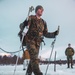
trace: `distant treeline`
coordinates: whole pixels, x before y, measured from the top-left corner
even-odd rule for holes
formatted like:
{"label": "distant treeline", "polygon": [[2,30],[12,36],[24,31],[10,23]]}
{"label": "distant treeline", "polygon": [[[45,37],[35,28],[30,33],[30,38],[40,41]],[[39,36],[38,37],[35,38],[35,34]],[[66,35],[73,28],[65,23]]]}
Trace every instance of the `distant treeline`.
{"label": "distant treeline", "polygon": [[[0,65],[10,65],[10,64],[14,65],[16,63],[17,57],[16,55],[12,56],[9,57],[5,55],[6,56],[0,56]],[[68,63],[67,62],[67,60],[63,60],[51,61],[46,60],[42,61],[44,60],[39,60],[40,64],[49,64],[47,63],[52,64],[59,64],[60,65]],[[23,64],[23,59],[20,57],[19,56],[18,65]],[[75,64],[75,60],[73,60],[74,65]]]}
{"label": "distant treeline", "polygon": [[[40,61],[41,64],[59,64],[60,65],[68,63],[67,62],[67,60],[58,60],[54,61]],[[73,60],[73,64],[75,64],[75,60]]]}
{"label": "distant treeline", "polygon": [[[15,64],[17,59],[17,56],[15,54],[12,58],[11,56],[9,57],[5,55],[6,56],[0,56],[0,65],[6,65],[4,64],[8,65],[11,64]],[[18,64],[22,64],[23,62],[22,58],[19,57]]]}

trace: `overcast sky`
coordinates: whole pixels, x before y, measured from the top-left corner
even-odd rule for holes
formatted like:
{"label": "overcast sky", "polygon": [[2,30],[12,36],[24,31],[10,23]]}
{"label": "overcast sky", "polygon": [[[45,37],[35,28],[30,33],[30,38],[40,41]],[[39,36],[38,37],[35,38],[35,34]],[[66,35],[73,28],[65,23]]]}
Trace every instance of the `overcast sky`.
{"label": "overcast sky", "polygon": [[[28,10],[30,6],[34,6],[34,8],[38,5],[42,5],[44,8],[44,12],[42,17],[47,23],[48,31],[51,32],[55,31],[58,27],[59,24],[60,26],[60,32],[58,36],[57,37],[55,45],[54,52],[57,51],[57,59],[66,59],[64,52],[69,42],[70,43],[71,43],[73,48],[75,49],[75,0],[0,0],[0,47],[8,51],[14,51],[19,50],[20,44],[21,44],[19,40],[19,37],[17,35],[19,31],[19,27],[20,23],[21,23],[26,19],[28,12]],[[51,50],[51,46],[50,46],[52,41],[54,40],[52,39],[46,39],[45,37],[45,40],[46,46],[43,46],[43,50],[40,50],[40,55],[42,55],[42,57],[49,57],[50,52]],[[34,11],[31,14],[35,15]],[[4,53],[1,51],[0,49],[0,53]],[[19,54],[22,55],[22,52]],[[54,54],[53,52],[53,56],[54,58]]]}

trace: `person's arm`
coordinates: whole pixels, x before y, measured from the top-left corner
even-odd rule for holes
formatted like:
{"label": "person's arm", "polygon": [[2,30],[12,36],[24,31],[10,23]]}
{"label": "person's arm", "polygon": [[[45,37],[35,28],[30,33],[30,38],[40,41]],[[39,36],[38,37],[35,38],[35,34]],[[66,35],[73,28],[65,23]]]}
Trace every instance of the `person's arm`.
{"label": "person's arm", "polygon": [[25,26],[29,26],[31,22],[31,16],[29,16],[29,19],[24,21],[25,22],[21,23],[19,27],[20,27],[20,31],[19,31],[18,35],[20,38],[20,42],[22,39],[22,33],[25,27]]}
{"label": "person's arm", "polygon": [[72,48],[73,55],[72,53],[73,56],[74,54],[74,49]]}
{"label": "person's arm", "polygon": [[53,33],[49,32],[48,33],[47,25],[45,21],[44,28],[43,35],[47,38],[55,38],[56,35],[58,35],[58,31],[52,32]]}
{"label": "person's arm", "polygon": [[23,34],[22,33],[25,27],[28,26],[29,26],[29,25],[31,21],[31,17],[30,15],[28,21],[27,19],[22,23],[21,23],[19,27],[20,27],[20,30],[18,34],[19,36]]}
{"label": "person's arm", "polygon": [[67,48],[65,51],[65,55],[67,56]]}
{"label": "person's arm", "polygon": [[26,25],[27,26],[28,25],[28,21],[25,20],[23,23],[21,23],[19,27],[20,27],[20,31],[19,31],[18,35],[20,38],[21,41],[22,37],[22,33]]}
{"label": "person's arm", "polygon": [[19,26],[21,31],[23,31],[26,25],[27,26],[28,26],[28,22],[30,21],[26,20],[24,22],[19,25],[21,26]]}

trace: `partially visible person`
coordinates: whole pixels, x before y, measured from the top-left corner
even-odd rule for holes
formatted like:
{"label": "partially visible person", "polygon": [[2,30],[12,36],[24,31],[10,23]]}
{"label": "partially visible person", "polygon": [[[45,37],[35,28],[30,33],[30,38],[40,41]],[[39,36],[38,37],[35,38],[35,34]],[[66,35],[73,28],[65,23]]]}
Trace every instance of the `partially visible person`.
{"label": "partially visible person", "polygon": [[73,60],[74,50],[71,46],[71,44],[68,44],[68,46],[65,51],[65,55],[67,56],[67,63],[68,67],[66,68],[70,68],[70,62],[71,64],[71,68],[73,68]]}
{"label": "partially visible person", "polygon": [[30,58],[28,50],[26,49],[24,52],[22,57],[23,61],[23,70],[26,70],[26,65],[27,67],[30,59]]}

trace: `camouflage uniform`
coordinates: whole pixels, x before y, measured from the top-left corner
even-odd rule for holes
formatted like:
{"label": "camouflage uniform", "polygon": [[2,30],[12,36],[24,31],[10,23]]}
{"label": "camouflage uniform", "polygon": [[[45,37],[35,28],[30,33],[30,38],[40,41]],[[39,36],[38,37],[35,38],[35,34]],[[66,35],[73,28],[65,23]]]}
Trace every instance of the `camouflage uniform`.
{"label": "camouflage uniform", "polygon": [[[27,49],[28,49],[30,56],[30,61],[27,71],[28,75],[32,75],[31,74],[33,71],[35,75],[42,75],[42,74],[39,68],[38,57],[39,52],[40,44],[42,41],[42,36],[44,36],[48,38],[55,38],[56,34],[56,32],[50,33],[48,32],[46,22],[42,19],[36,19],[38,18],[34,15],[35,16],[31,15],[29,18],[28,23],[29,27],[29,28],[24,40],[25,40]],[[25,20],[23,23],[25,26],[22,26],[22,30],[26,25],[27,22]]]}
{"label": "camouflage uniform", "polygon": [[67,57],[67,59],[68,69],[70,66],[70,62],[71,64],[71,68],[73,68],[73,57],[72,57],[74,54],[74,49],[72,47],[68,47],[68,49],[67,47],[65,53]]}

